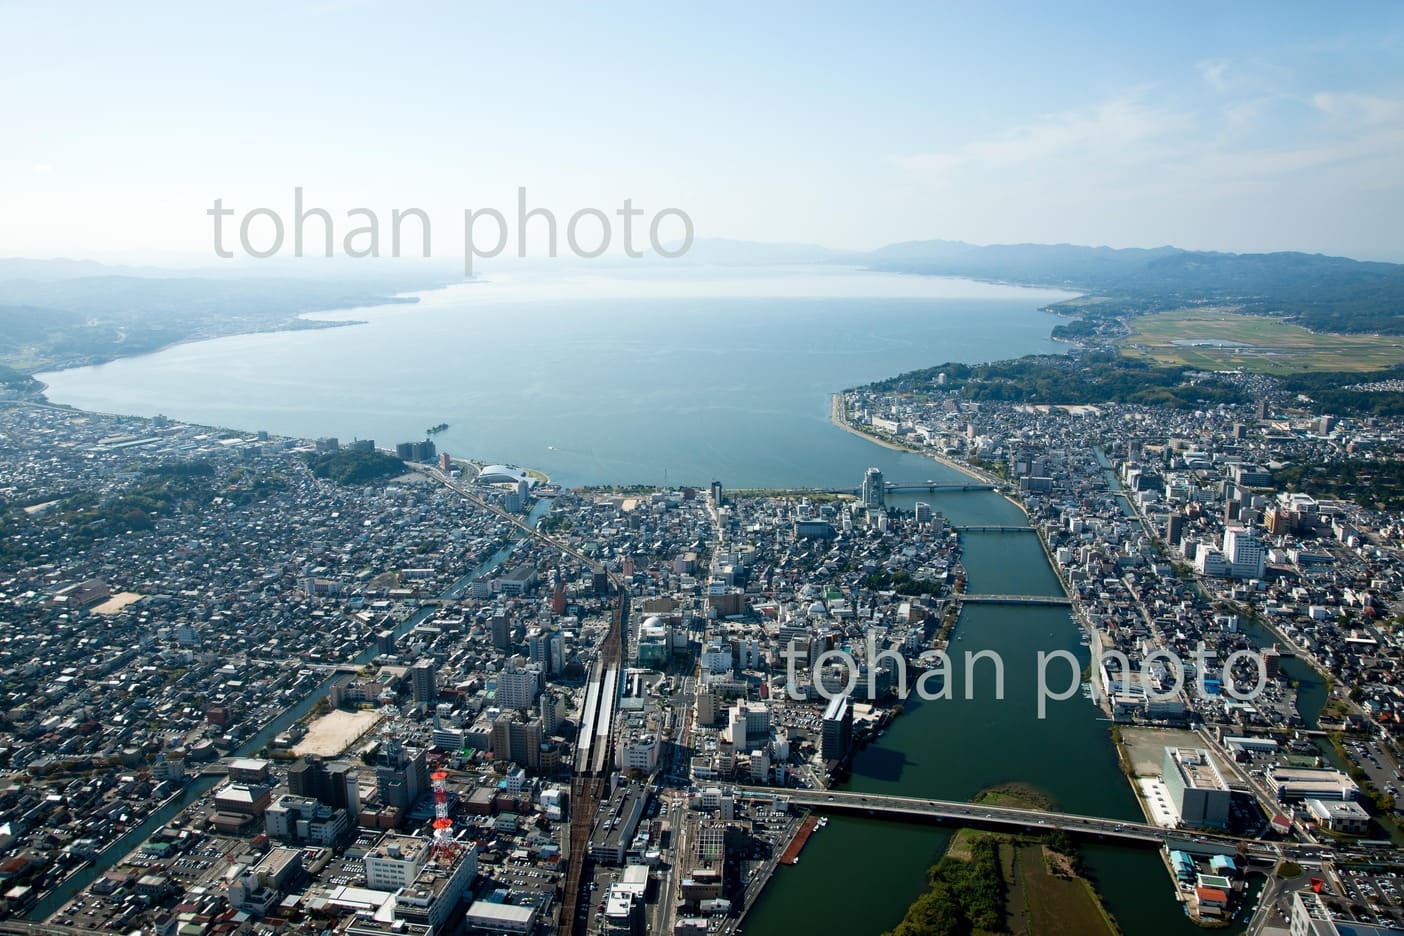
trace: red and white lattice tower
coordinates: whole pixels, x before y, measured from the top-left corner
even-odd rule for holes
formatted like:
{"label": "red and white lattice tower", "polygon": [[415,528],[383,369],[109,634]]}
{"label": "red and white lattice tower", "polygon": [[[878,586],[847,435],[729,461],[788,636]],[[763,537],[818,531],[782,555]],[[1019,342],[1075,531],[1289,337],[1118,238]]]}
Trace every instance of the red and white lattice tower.
{"label": "red and white lattice tower", "polygon": [[434,851],[440,859],[450,859],[456,851],[452,821],[448,813],[448,803],[446,785],[448,774],[443,770],[436,770],[431,775],[432,786],[435,804],[435,817],[433,821],[434,837]]}

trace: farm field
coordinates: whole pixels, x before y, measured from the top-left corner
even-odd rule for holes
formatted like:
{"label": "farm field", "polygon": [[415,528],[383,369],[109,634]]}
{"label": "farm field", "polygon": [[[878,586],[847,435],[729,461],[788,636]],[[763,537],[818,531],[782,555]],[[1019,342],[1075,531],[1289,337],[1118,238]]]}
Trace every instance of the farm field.
{"label": "farm field", "polygon": [[1196,308],[1135,317],[1128,322],[1132,334],[1118,342],[1123,354],[1172,365],[1184,365],[1207,370],[1243,369],[1261,373],[1280,374],[1311,370],[1368,372],[1404,363],[1404,337],[1315,333],[1277,318],[1236,313],[1229,308]]}

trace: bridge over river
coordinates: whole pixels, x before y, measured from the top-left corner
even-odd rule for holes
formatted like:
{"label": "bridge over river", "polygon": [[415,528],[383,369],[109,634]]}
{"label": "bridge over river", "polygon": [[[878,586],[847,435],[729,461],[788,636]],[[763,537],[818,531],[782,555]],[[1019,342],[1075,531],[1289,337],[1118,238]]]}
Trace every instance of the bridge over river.
{"label": "bridge over river", "polygon": [[990,594],[980,594],[962,593],[954,599],[965,604],[994,604],[1017,605],[1056,606],[1071,606],[1072,600],[1066,596],[1048,595]]}
{"label": "bridge over river", "polygon": [[807,807],[818,811],[867,815],[908,820],[916,818],[1021,832],[1059,830],[1072,834],[1128,843],[1163,846],[1206,854],[1234,854],[1256,860],[1274,862],[1283,857],[1314,862],[1331,854],[1329,846],[1303,843],[1266,841],[1208,832],[1168,829],[1150,824],[1041,810],[932,799],[828,790],[792,789],[737,785],[736,791],[743,796],[773,799],[784,796],[793,805]]}

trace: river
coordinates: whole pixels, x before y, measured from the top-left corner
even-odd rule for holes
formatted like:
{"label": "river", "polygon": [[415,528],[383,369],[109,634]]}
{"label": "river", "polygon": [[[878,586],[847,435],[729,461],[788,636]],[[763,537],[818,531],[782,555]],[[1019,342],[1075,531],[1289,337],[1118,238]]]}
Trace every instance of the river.
{"label": "river", "polygon": [[[663,282],[487,283],[424,294],[419,304],[329,314],[367,321],[356,327],[201,341],[97,367],[41,375],[55,401],[105,412],[168,416],[208,424],[306,437],[374,438],[381,447],[422,436],[425,426],[447,422],[436,443],[454,454],[542,467],[560,484],[722,482],[728,487],[857,486],[866,467],[879,466],[889,480],[964,481],[964,476],[925,457],[880,447],[831,425],[829,397],[836,390],[949,360],[972,362],[1063,350],[1048,339],[1053,320],[1040,306],[1067,295],[948,280],[826,270],[722,272]],[[1075,623],[1063,608],[971,605],[957,622],[952,651],[998,650],[1007,662],[1005,699],[978,682],[973,699],[912,703],[882,739],[857,757],[851,788],[964,799],[990,784],[1021,780],[1046,791],[1061,809],[1129,819],[1140,817],[1099,710],[1078,694],[1037,719],[1032,678],[1035,651],[1064,649],[1086,658]],[[744,927],[748,934],[828,933],[873,936],[894,925],[924,886],[924,872],[945,847],[948,831],[932,826],[837,818],[807,844],[800,866],[780,868]],[[1085,848],[1087,869],[1128,936],[1197,933],[1175,902],[1168,874],[1154,850],[1094,845]],[[1034,533],[968,534],[964,558],[972,590],[993,593],[1056,594],[1058,583]],[[956,524],[1025,524],[1020,509],[992,492],[897,496],[898,506],[925,500]]]}
{"label": "river", "polygon": [[[1049,702],[1046,720],[1036,717],[1036,651],[1070,650],[1085,666],[1089,655],[1070,613],[1057,607],[967,605],[949,643],[956,688],[953,699],[922,702],[914,694],[884,736],[857,755],[848,790],[964,800],[997,783],[1020,782],[1039,788],[1064,811],[1143,821],[1142,813],[1116,758],[1108,721],[1093,703],[1079,694],[1065,702]],[[853,936],[876,936],[899,923],[909,904],[925,890],[924,871],[943,853],[951,833],[942,827],[836,817],[806,845],[800,865],[780,868],[742,927],[747,936],[782,936],[791,932],[841,933]],[[1171,936],[1201,932],[1182,912],[1163,862],[1154,849],[1092,844],[1082,849],[1087,871],[1127,936]],[[1062,590],[1035,533],[975,533],[963,535],[963,559],[971,593],[1058,595]],[[920,498],[961,525],[1026,525],[1022,511],[1001,496],[986,492],[894,497],[902,508]],[[973,700],[964,699],[963,655],[989,649],[1001,654],[1006,666],[1004,700],[994,699],[992,681],[977,669]],[[827,891],[836,899],[815,899]]]}

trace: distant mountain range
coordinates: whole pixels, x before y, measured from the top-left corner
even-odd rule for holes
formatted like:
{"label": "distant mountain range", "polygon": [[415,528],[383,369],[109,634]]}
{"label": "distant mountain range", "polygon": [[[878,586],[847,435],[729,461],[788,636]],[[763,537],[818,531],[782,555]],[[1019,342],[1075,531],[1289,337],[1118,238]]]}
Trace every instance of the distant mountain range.
{"label": "distant mountain range", "polygon": [[723,240],[699,240],[685,257],[691,263],[735,263],[748,255],[753,263],[846,263],[889,272],[955,276],[1061,288],[1121,300],[1136,311],[1152,311],[1203,302],[1232,304],[1254,313],[1281,313],[1316,331],[1404,334],[1404,265],[1294,252],[1242,254],[1186,250],[1169,246],[1145,249],[1032,244],[980,245],[944,240],[900,242],[867,252],[836,251],[814,245],[772,245]]}

